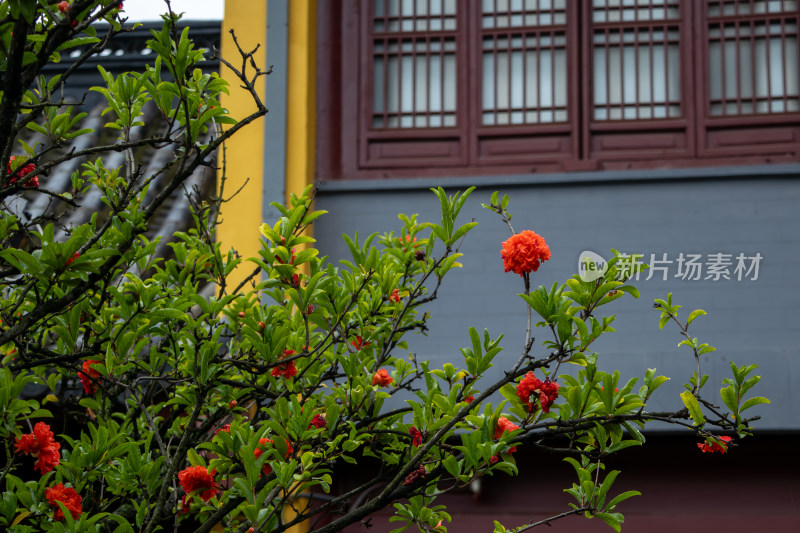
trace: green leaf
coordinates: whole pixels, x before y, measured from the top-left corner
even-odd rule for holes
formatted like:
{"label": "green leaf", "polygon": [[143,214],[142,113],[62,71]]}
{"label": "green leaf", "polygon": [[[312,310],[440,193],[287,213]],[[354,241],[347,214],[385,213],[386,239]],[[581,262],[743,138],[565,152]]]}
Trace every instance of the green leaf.
{"label": "green leaf", "polygon": [[595,513],[593,516],[601,519],[602,520],[618,533],[620,533],[621,529],[621,522],[617,516],[619,514],[617,513],[612,514],[608,513]]}
{"label": "green leaf", "polygon": [[608,510],[612,510],[620,503],[628,498],[641,495],[640,491],[630,490],[632,491],[627,491],[620,494],[611,500],[608,504],[605,509]]}
{"label": "green leaf", "polygon": [[707,314],[705,310],[700,309],[696,309],[698,310],[695,310],[691,313],[690,314],[687,319],[687,326],[692,323],[692,321],[696,318]]}
{"label": "green leaf", "polygon": [[750,398],[743,403],[740,408],[740,412],[759,404],[771,404],[770,400],[764,397],[754,397]]}
{"label": "green leaf", "polygon": [[721,397],[726,406],[734,413],[738,412],[737,411],[738,403],[735,392],[732,386],[721,388],[720,393]]}
{"label": "green leaf", "polygon": [[700,426],[706,423],[706,421],[702,413],[698,400],[690,391],[685,391],[679,395],[687,408],[696,425]]}

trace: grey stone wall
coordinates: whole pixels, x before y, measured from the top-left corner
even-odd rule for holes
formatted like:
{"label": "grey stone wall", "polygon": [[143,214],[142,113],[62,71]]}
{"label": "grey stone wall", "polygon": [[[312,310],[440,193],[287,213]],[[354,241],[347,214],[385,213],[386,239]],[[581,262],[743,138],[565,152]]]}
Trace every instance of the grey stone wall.
{"label": "grey stone wall", "polygon": [[[795,311],[800,307],[800,213],[800,164],[764,167],[583,174],[552,176],[508,176],[428,181],[325,182],[321,184],[316,207],[330,211],[314,229],[320,250],[335,260],[350,256],[340,234],[400,231],[397,213],[419,213],[422,220],[435,220],[439,213],[438,202],[427,186],[444,185],[451,192],[473,184],[479,186],[463,209],[461,221],[479,221],[462,245],[464,267],[452,272],[432,306],[431,334],[414,338],[410,349],[439,366],[445,362],[464,362],[457,348],[469,345],[467,327],[486,328],[494,335],[505,333],[504,350],[493,370],[499,375],[504,364],[514,363],[524,342],[525,304],[516,294],[523,291],[521,277],[503,271],[499,248],[510,233],[498,216],[480,207],[494,189],[510,195],[515,230],[532,229],[546,238],[553,256],[533,277],[533,284],[549,286],[577,273],[579,254],[586,249],[608,257],[610,248],[630,253],[657,254],[675,262],[680,254],[713,254],[731,254],[730,280],[690,280],[677,277],[677,263],[668,266],[666,282],[661,271],[637,281],[641,299],[626,297],[600,309],[600,314],[617,314],[616,333],[605,335],[595,346],[603,370],[620,369],[623,380],[642,376],[648,367],[674,378],[660,390],[650,409],[680,409],[682,405],[677,395],[695,367],[690,349],[676,346],[681,339],[675,326],[658,330],[658,314],[652,300],[673,292],[673,301],[683,305],[683,317],[698,306],[710,314],[695,321],[690,332],[718,350],[703,357],[703,371],[711,375],[705,394],[717,397],[724,377],[730,377],[729,361],[757,363],[763,379],[755,391],[772,399],[772,406],[758,406],[747,413],[763,415],[759,429],[800,429],[800,396],[792,390],[800,375]],[[761,255],[757,281],[751,273],[739,281],[734,273],[737,254]],[[539,328],[534,351],[541,355],[547,332]]]}

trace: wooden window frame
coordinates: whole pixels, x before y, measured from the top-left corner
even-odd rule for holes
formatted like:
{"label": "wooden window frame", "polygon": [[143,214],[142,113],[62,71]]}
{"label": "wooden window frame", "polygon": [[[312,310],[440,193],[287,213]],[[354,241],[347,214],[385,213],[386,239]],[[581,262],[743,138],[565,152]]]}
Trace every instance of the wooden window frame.
{"label": "wooden window frame", "polygon": [[[468,82],[457,84],[457,127],[378,129],[370,128],[372,92],[369,19],[370,0],[327,0],[318,4],[318,100],[317,175],[320,180],[425,177],[640,168],[682,167],[800,161],[800,112],[713,117],[710,113],[707,4],[732,0],[678,0],[682,16],[673,24],[679,28],[681,116],[661,119],[593,120],[593,31],[602,26],[591,21],[592,0],[568,0],[567,45],[567,100],[568,118],[566,123],[484,126],[480,124],[481,89],[480,0],[459,0],[457,58],[460,79]],[[631,28],[658,25],[642,21],[618,23],[619,27]],[[794,12],[789,16],[800,22],[800,14]],[[509,33],[526,31],[514,28]]]}

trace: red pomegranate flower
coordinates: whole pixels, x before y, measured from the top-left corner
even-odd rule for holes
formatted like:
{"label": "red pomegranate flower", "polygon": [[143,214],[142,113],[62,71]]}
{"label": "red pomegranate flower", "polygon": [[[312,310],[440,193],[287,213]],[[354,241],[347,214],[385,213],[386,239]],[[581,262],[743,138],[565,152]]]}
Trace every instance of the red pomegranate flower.
{"label": "red pomegranate flower", "polygon": [[66,14],[69,10],[70,6],[69,2],[65,1],[62,1],[57,4],[58,9],[61,13]]}
{"label": "red pomegranate flower", "polygon": [[207,468],[200,465],[195,465],[182,470],[178,475],[179,482],[186,494],[184,498],[184,505],[187,497],[192,493],[196,493],[206,502],[220,492],[214,479],[216,472],[215,468],[210,471]]}
{"label": "red pomegranate flower", "polygon": [[401,299],[399,293],[399,291],[396,287],[392,292],[389,297],[388,296],[389,301],[396,302],[400,302]]}
{"label": "red pomegranate flower", "polygon": [[386,387],[392,383],[393,379],[388,373],[385,369],[380,369],[373,375],[372,385],[378,385],[381,387]]}
{"label": "red pomegranate flower", "polygon": [[54,440],[54,435],[49,426],[43,422],[38,422],[34,427],[33,433],[23,434],[16,442],[15,447],[17,452],[39,458],[34,465],[34,469],[38,469],[43,475],[51,471],[54,467],[60,463],[60,444]]}
{"label": "red pomegranate flower", "polygon": [[81,371],[77,372],[82,383],[84,390],[87,395],[94,394],[98,388],[98,381],[100,377],[100,373],[91,366],[95,364],[100,363],[100,361],[94,360],[87,360],[83,362]]}
{"label": "red pomegranate flower", "polygon": [[[15,156],[10,156],[8,167],[7,174],[13,174],[9,181],[10,184],[12,184],[28,175],[35,170],[35,165],[31,163],[25,165],[15,171],[12,170],[11,162],[15,160]],[[26,182],[24,186],[27,188],[34,188],[39,186],[39,182],[38,177],[33,177]]]}
{"label": "red pomegranate flower", "polygon": [[[259,446],[254,451],[254,457],[256,461],[264,453],[267,446],[272,444],[274,442],[270,439],[266,438],[260,438],[259,441]],[[288,459],[292,454],[294,450],[291,444],[287,440],[286,445],[286,453],[285,458]],[[265,463],[262,468],[262,475],[268,475],[272,472],[272,468],[269,464]]]}
{"label": "red pomegranate flower", "polygon": [[327,424],[326,418],[325,414],[316,414],[313,418],[308,428],[309,430],[311,427],[320,428],[325,428]]}
{"label": "red pomegranate flower", "polygon": [[710,445],[708,439],[702,443],[697,443],[698,448],[704,453],[718,453],[725,454],[728,449],[727,443],[731,442],[732,437],[728,436],[713,436],[714,441]]}
{"label": "red pomegranate flower", "polygon": [[522,380],[517,386],[517,395],[524,403],[528,404],[530,412],[536,409],[537,398],[544,413],[548,413],[551,406],[558,397],[558,392],[560,385],[547,379],[543,382],[536,378],[533,372],[528,372]]}
{"label": "red pomegranate flower", "polygon": [[528,273],[537,271],[543,261],[551,259],[551,253],[543,237],[530,230],[525,230],[520,233],[513,235],[502,244],[502,250],[501,255],[506,272],[513,271],[521,275]]}
{"label": "red pomegranate flower", "polygon": [[231,428],[230,424],[225,424],[222,428],[218,428],[214,431],[214,435],[216,435],[220,432],[223,432],[230,433],[231,429]]}
{"label": "red pomegranate flower", "polygon": [[422,442],[422,435],[420,431],[414,426],[409,429],[409,433],[412,438],[412,446],[419,446]]}
{"label": "red pomegranate flower", "polygon": [[356,338],[355,338],[350,341],[352,346],[354,346],[356,350],[360,350],[362,347],[366,347],[370,345],[372,343],[368,342],[364,342],[363,338],[360,336],[356,336]]}
{"label": "red pomegranate flower", "polygon": [[[271,371],[271,375],[274,377],[278,377],[282,376],[285,378],[292,378],[297,374],[297,370],[294,359],[286,363],[282,363],[275,367]],[[291,356],[296,354],[295,350],[286,349],[281,359]]]}
{"label": "red pomegranate flower", "polygon": [[65,264],[65,267],[69,267],[79,256],[80,258],[80,253],[76,251],[73,255],[68,258]]}
{"label": "red pomegranate flower", "polygon": [[62,502],[74,519],[78,519],[82,511],[82,498],[72,487],[65,487],[63,483],[58,484],[45,490],[45,495],[51,507],[55,508],[54,519],[57,521],[63,521],[65,518],[61,509],[56,502],[58,501]]}
{"label": "red pomegranate flower", "polygon": [[397,237],[400,243],[404,252],[407,251],[407,247],[410,243],[412,249],[418,247],[421,243],[417,245],[417,238],[415,237],[412,238],[410,235],[406,235],[403,237]]}
{"label": "red pomegranate flower", "polygon": [[[505,431],[513,431],[520,428],[518,425],[514,424],[505,417],[500,417],[493,435],[493,439],[499,439]],[[508,450],[508,453],[514,453],[517,447],[515,446]]]}

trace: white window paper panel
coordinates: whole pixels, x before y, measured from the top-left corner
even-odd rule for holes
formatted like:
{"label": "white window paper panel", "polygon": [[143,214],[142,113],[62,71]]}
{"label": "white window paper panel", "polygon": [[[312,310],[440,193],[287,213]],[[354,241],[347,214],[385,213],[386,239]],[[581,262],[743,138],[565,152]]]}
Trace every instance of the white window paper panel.
{"label": "white window paper panel", "polygon": [[771,13],[784,13],[791,12],[797,9],[798,5],[797,0],[725,0],[710,2],[708,8],[708,15],[712,17],[725,16],[766,14]]}
{"label": "white window paper panel", "polygon": [[643,28],[636,30],[612,30],[595,32],[593,54],[594,120],[625,120],[673,118],[682,116],[680,81],[681,77],[680,52],[678,41],[679,33],[677,29],[665,31]]}
{"label": "white window paper panel", "polygon": [[373,47],[373,114],[372,127],[377,128],[405,128],[456,127],[457,79],[455,40],[451,38],[437,40],[421,38],[416,40],[408,39],[401,42],[390,39],[385,42],[376,42]]}
{"label": "white window paper panel", "polygon": [[[797,23],[743,22],[709,28],[709,87],[710,111],[713,116],[795,112],[800,111],[799,86]],[[765,8],[769,8],[770,2],[764,2]]]}
{"label": "white window paper panel", "polygon": [[486,37],[483,41],[482,82],[482,125],[508,125],[563,122],[567,122],[567,60],[565,35],[559,33],[552,35]]}
{"label": "white window paper panel", "polygon": [[593,0],[592,7],[592,20],[596,23],[612,23],[642,21],[675,20],[680,19],[680,8],[678,0]]}
{"label": "white window paper panel", "polygon": [[486,29],[499,28],[529,27],[561,25],[566,24],[566,10],[567,0],[482,0],[482,27]]}
{"label": "white window paper panel", "polygon": [[373,33],[397,32],[452,31],[456,29],[457,23],[456,19],[458,0],[373,0]]}

